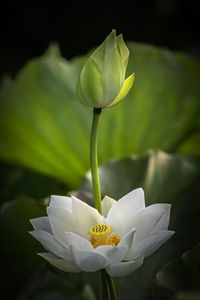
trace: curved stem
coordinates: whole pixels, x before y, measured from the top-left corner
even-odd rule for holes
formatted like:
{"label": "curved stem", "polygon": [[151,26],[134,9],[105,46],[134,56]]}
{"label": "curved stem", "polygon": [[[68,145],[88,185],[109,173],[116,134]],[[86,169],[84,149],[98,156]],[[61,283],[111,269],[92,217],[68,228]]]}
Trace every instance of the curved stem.
{"label": "curved stem", "polygon": [[98,172],[98,164],[97,145],[97,139],[98,125],[101,112],[101,109],[95,108],[94,107],[93,116],[92,127],[90,141],[90,158],[91,170],[93,186],[94,201],[95,207],[99,212],[101,215],[102,213],[101,197],[100,182]]}

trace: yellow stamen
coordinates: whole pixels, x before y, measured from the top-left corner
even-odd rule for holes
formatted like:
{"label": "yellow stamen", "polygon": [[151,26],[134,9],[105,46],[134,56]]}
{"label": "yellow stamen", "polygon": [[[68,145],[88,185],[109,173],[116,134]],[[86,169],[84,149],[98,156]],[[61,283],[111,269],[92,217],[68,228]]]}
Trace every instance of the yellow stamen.
{"label": "yellow stamen", "polygon": [[92,226],[89,231],[88,234],[91,236],[90,241],[94,248],[95,248],[101,245],[108,245],[117,246],[120,241],[120,238],[118,234],[115,234],[111,235],[111,234],[113,231],[111,227],[109,225],[105,224],[97,224],[99,225]]}

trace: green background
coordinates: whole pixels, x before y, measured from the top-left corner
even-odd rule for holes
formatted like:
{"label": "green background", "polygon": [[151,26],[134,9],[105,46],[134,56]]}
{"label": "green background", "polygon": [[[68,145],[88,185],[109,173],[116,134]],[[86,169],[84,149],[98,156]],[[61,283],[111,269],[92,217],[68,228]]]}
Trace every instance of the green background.
{"label": "green background", "polygon": [[[131,276],[116,280],[119,299],[190,299],[199,295],[199,246],[195,246],[199,243],[199,162],[200,146],[199,142],[200,128],[200,88],[199,84],[200,70],[198,61],[188,55],[149,45],[131,42],[127,44],[130,50],[130,57],[127,76],[134,71],[136,75],[134,86],[124,100],[114,107],[103,111],[101,118],[98,144],[99,148],[100,177],[102,188],[102,197],[106,194],[117,199],[135,188],[140,186],[144,188],[147,205],[161,202],[172,203],[172,210],[170,229],[177,231],[175,236],[145,261],[144,265]],[[1,292],[4,299],[99,299],[98,274],[65,274],[52,268],[35,254],[43,249],[27,232],[32,229],[28,219],[47,214],[45,210],[50,194],[76,194],[83,200],[92,204],[91,178],[89,172],[89,140],[92,114],[92,110],[80,104],[76,95],[76,80],[88,55],[77,57],[67,61],[61,56],[57,45],[53,44],[43,56],[28,62],[19,72],[14,79],[7,76],[2,81],[0,93],[0,126],[1,194],[0,228],[1,240]]]}

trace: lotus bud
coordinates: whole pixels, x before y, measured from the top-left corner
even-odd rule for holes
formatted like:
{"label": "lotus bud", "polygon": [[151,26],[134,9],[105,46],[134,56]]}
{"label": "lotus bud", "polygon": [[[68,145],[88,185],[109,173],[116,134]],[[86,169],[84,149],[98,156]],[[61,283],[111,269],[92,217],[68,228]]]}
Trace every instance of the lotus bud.
{"label": "lotus bud", "polygon": [[88,106],[95,108],[103,108],[110,107],[114,105],[120,101],[126,96],[132,85],[134,80],[134,73],[125,80],[125,75],[128,62],[129,55],[129,51],[124,42],[123,38],[121,34],[116,37],[116,32],[114,29],[107,37],[101,45],[94,51],[88,59],[86,63],[83,67],[78,80],[77,87],[77,93],[79,98],[82,103]]}

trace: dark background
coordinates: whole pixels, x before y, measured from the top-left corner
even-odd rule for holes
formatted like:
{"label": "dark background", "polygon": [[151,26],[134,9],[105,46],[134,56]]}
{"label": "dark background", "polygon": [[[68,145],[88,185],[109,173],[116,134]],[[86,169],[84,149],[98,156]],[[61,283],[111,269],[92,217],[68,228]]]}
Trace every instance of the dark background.
{"label": "dark background", "polygon": [[18,69],[22,67],[27,60],[34,57],[39,56],[46,50],[50,42],[55,41],[59,42],[63,56],[69,59],[74,56],[84,54],[92,47],[99,45],[110,32],[112,28],[116,28],[118,33],[123,33],[125,40],[149,43],[174,50],[181,50],[198,57],[200,52],[199,35],[199,15],[200,1],[196,0],[184,1],[178,0],[126,1],[116,1],[112,0],[105,3],[101,1],[94,1],[90,2],[82,1],[34,1],[7,1],[1,5],[0,22],[1,35],[0,62],[0,69],[1,76],[5,73],[15,74]]}
{"label": "dark background", "polygon": [[[52,41],[57,41],[60,45],[62,55],[68,59],[78,55],[84,54],[90,49],[100,44],[110,32],[114,28],[123,35],[126,41],[130,40],[135,42],[150,43],[154,45],[188,53],[200,59],[199,26],[200,0],[194,0],[187,1],[181,0],[173,0],[121,1],[113,0],[106,3],[100,1],[86,2],[82,0],[48,1],[34,0],[18,1],[11,1],[1,2],[0,9],[0,77],[8,73],[15,75],[28,60],[42,55]],[[1,239],[6,242],[1,243],[2,258],[1,267],[2,278],[0,282],[2,299],[27,299],[26,294],[28,289],[30,299],[38,299],[36,291],[38,287],[32,280],[38,280],[40,297],[45,289],[45,282],[41,280],[40,268],[42,263],[35,254],[39,244],[27,234],[30,227],[28,219],[39,216],[31,199],[21,198],[21,195],[31,197],[39,203],[43,203],[43,198],[50,193],[63,195],[69,188],[53,179],[38,173],[10,164],[0,162],[0,199],[7,210],[0,209],[3,217],[0,219]],[[182,253],[195,244],[198,237],[199,219],[197,215],[199,210],[198,197],[199,189],[192,176],[192,169],[187,173],[178,164],[170,167],[176,176],[180,170],[184,180],[189,181],[188,194],[184,182],[177,176],[177,183],[163,184],[168,191],[163,193],[166,198],[170,196],[168,187],[177,189],[174,199],[178,199],[178,218],[176,230],[180,232],[181,242],[177,241],[171,249]],[[47,279],[46,291],[43,296],[49,300],[54,293],[60,291],[62,299],[62,291],[58,284],[63,284],[59,276],[49,272],[50,280]],[[187,288],[193,280],[189,272],[187,276],[183,272],[183,283]],[[182,105],[180,111],[177,115],[180,119],[182,114],[187,119]],[[195,72],[190,81],[186,85],[186,91],[194,78],[197,83]],[[36,278],[32,276],[33,270],[40,270]],[[15,108],[11,112],[11,123],[15,115]],[[181,270],[177,277],[179,289]],[[15,117],[20,121],[20,115],[18,110]],[[25,98],[18,102],[20,111],[20,104],[25,102]],[[152,189],[152,195],[157,194],[157,189]],[[184,205],[179,209],[179,205],[184,198]],[[151,259],[149,265],[149,270],[153,269]],[[128,293],[128,289],[121,289],[122,293]],[[17,207],[16,196],[21,200]],[[196,96],[199,92],[194,90],[194,101]],[[199,111],[196,99],[194,106]],[[178,98],[174,104],[179,106]],[[178,191],[180,187],[184,188],[182,192]],[[158,105],[158,112],[163,107]],[[185,79],[180,76],[180,82]],[[191,205],[187,208],[188,200]],[[30,285],[34,285],[31,291]],[[28,141],[29,137],[24,137]]]}

